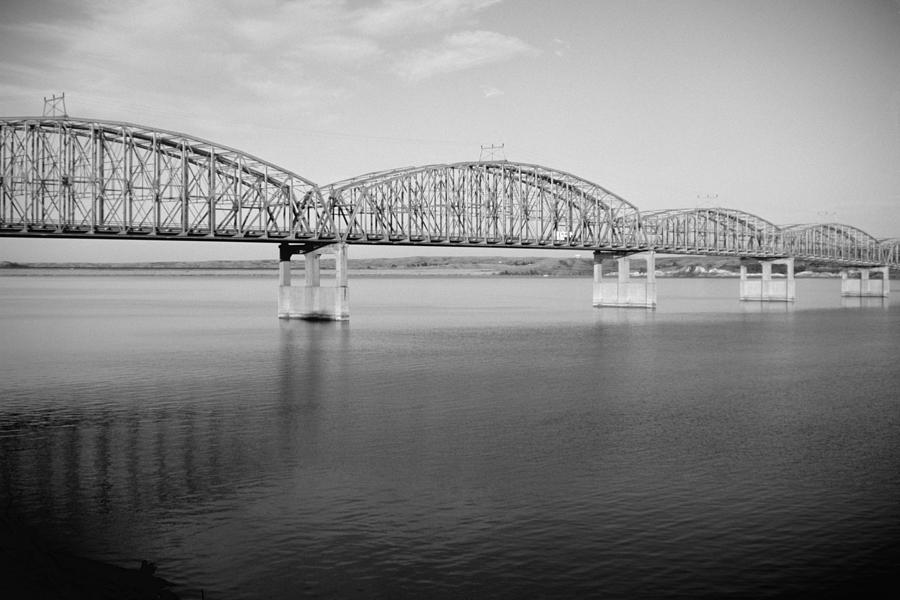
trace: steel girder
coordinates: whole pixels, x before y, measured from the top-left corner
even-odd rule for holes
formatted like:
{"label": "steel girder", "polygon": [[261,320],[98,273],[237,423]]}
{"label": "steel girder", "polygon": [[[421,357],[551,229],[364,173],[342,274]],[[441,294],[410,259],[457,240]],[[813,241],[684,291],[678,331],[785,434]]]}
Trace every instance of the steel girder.
{"label": "steel girder", "polygon": [[638,227],[638,211],[633,205],[598,185],[564,172],[536,165],[504,161],[479,161],[404,168],[378,172],[334,183],[322,188],[322,193],[333,215],[337,229],[334,233],[349,242],[368,243],[466,244],[470,245],[574,247],[636,251],[644,247]]}
{"label": "steel girder", "polygon": [[641,213],[641,228],[648,244],[661,252],[765,257],[776,257],[785,256],[779,228],[770,222],[752,214],[724,208],[694,208],[690,209],[668,209]]}
{"label": "steel girder", "polygon": [[38,235],[91,235],[97,237],[146,237],[265,240],[307,239],[331,228],[316,186],[302,177],[237,150],[186,135],[125,123],[67,118],[0,118],[0,233]]}
{"label": "steel girder", "polygon": [[782,232],[786,251],[792,256],[803,259],[844,264],[855,266],[870,266],[886,264],[885,246],[869,234],[855,227],[837,223],[807,224],[784,226]]}

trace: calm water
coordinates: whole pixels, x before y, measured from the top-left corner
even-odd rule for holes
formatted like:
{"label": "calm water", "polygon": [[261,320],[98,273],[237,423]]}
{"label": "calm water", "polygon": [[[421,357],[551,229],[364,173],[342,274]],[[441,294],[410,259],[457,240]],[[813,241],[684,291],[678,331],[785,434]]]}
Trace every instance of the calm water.
{"label": "calm water", "polygon": [[842,300],[837,280],[798,280],[796,306],[738,302],[736,280],[660,280],[658,310],[593,309],[588,279],[352,279],[350,324],[277,321],[274,278],[268,277],[64,276],[0,276],[0,501],[71,551],[129,566],[151,559],[184,597],[210,599],[320,597],[398,598],[525,597],[768,597],[852,592],[894,571],[900,551],[900,302]]}

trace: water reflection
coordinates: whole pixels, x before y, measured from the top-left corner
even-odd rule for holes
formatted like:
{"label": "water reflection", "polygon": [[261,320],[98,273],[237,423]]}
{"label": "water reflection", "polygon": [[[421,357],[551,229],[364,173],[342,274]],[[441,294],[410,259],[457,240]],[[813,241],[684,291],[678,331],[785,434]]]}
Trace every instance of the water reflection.
{"label": "water reflection", "polygon": [[[299,407],[314,408],[322,394],[324,382],[340,375],[350,336],[350,322],[325,322],[294,320],[279,320],[279,346],[280,362],[278,375],[279,393],[282,408],[288,412],[295,412]],[[300,402],[293,402],[294,398]]]}
{"label": "water reflection", "polygon": [[780,302],[758,301],[740,301],[739,303],[742,314],[786,314],[794,312],[796,308],[795,302]]}
{"label": "water reflection", "polygon": [[855,297],[841,296],[841,307],[849,309],[882,309],[887,310],[890,306],[890,302],[889,298],[883,297]]}
{"label": "water reflection", "polygon": [[[124,392],[101,400],[74,393],[68,403],[47,402],[37,397],[21,403],[18,411],[0,407],[0,501],[61,539],[102,538],[100,528],[126,526],[114,535],[128,538],[129,520],[140,529],[141,516],[176,510],[202,511],[208,503],[219,502],[247,483],[268,479],[288,469],[315,451],[324,400],[340,395],[341,382],[346,376],[350,330],[348,323],[316,323],[289,321],[278,325],[268,359],[253,363],[254,373],[241,373],[242,387],[213,384],[208,375],[191,371],[188,365],[168,384],[126,392],[128,381],[108,381],[106,385]],[[96,525],[100,515],[111,516],[100,525]],[[201,363],[197,371],[210,367]]]}
{"label": "water reflection", "polygon": [[348,322],[320,322],[296,320],[279,320],[278,343],[279,364],[277,374],[277,431],[282,456],[296,460],[301,459],[317,444],[320,418],[324,401],[334,395],[336,382],[341,378],[346,365],[347,346],[349,342],[350,326]]}
{"label": "water reflection", "polygon": [[597,307],[594,312],[594,323],[622,325],[641,325],[652,323],[656,320],[656,311],[652,309],[633,307],[626,308],[612,307]]}
{"label": "water reflection", "polygon": [[[257,362],[254,375],[241,374],[245,386],[231,389],[185,368],[170,385],[97,401],[74,394],[68,404],[48,402],[35,395],[28,413],[0,408],[0,502],[26,522],[34,524],[53,542],[70,550],[102,557],[111,539],[128,547],[130,538],[139,540],[162,514],[203,514],[211,505],[225,501],[247,484],[273,479],[303,458],[317,442],[322,399],[335,395],[335,382],[341,378],[349,331],[347,324],[284,323],[274,334],[270,360]],[[128,385],[121,381],[106,383],[112,388]]]}

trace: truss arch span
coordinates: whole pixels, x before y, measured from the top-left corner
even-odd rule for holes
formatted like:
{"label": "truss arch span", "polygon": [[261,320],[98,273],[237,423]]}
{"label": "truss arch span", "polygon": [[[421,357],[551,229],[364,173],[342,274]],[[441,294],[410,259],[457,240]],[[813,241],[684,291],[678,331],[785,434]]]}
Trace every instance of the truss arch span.
{"label": "truss arch span", "polygon": [[883,264],[885,260],[884,244],[859,228],[839,223],[827,223],[825,224],[804,224],[784,226],[783,231],[785,246],[791,255],[799,259],[818,260],[858,266],[877,265]]}
{"label": "truss arch span", "polygon": [[780,230],[776,225],[751,213],[725,208],[688,208],[641,212],[641,225],[644,237],[649,245],[662,252],[748,256],[760,257],[769,256],[782,256],[784,252]]}
{"label": "truss arch span", "polygon": [[900,238],[890,238],[880,240],[879,243],[881,250],[883,263],[887,265],[897,266],[900,265]]}
{"label": "truss arch span", "polygon": [[59,117],[0,118],[0,231],[7,234],[52,235],[94,235],[100,237],[141,236],[200,239],[233,239],[237,240],[300,239],[313,237],[327,219],[316,185],[301,176],[240,151],[185,134],[120,122]]}
{"label": "truss arch span", "polygon": [[373,173],[333,183],[321,189],[336,227],[334,234],[348,241],[363,243],[390,243],[493,245],[507,247],[583,247],[597,249],[638,249],[644,246],[639,229],[639,214],[634,206],[612,192],[594,183],[559,170],[532,164],[504,161],[477,161],[410,167]]}

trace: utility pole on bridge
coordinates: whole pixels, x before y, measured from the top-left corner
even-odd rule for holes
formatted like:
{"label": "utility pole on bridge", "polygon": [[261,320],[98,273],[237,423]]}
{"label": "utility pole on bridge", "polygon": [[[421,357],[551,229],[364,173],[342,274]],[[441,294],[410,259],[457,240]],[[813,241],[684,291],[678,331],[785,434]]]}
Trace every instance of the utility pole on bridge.
{"label": "utility pole on bridge", "polygon": [[65,97],[64,92],[61,92],[59,96],[54,95],[49,98],[44,97],[43,117],[68,117],[65,102]]}
{"label": "utility pole on bridge", "polygon": [[[491,162],[499,160],[500,161],[505,161],[506,159],[504,151],[505,143],[498,146],[492,144],[490,145],[481,145],[481,152],[479,157],[479,161],[487,161]],[[487,152],[487,158],[484,157]]]}

